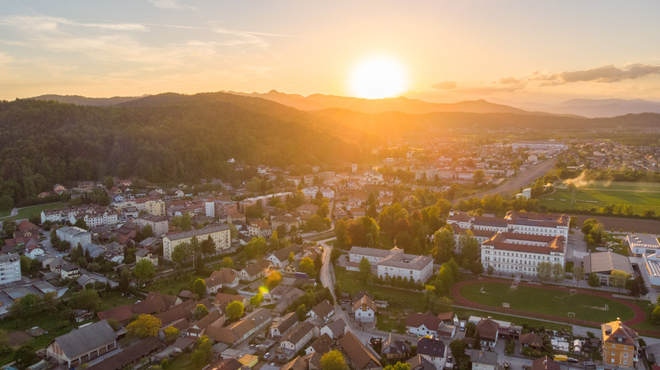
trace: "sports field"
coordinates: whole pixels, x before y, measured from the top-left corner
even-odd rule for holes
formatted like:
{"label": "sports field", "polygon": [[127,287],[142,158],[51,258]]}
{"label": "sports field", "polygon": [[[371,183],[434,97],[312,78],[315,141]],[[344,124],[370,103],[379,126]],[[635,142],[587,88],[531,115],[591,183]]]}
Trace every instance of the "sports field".
{"label": "sports field", "polygon": [[541,205],[559,210],[576,209],[589,210],[593,208],[598,209],[608,204],[613,204],[632,205],[634,213],[641,214],[646,210],[654,210],[656,214],[660,214],[660,183],[626,182],[608,182],[599,181],[581,184],[573,190],[567,188],[565,183],[555,183],[556,192],[544,196],[539,199]]}
{"label": "sports field", "polygon": [[606,322],[614,320],[618,317],[625,321],[633,318],[635,314],[630,308],[619,302],[604,297],[582,294],[576,294],[572,295],[566,291],[544,289],[540,286],[536,287],[520,286],[513,291],[510,284],[487,282],[477,282],[460,288],[460,295],[464,298],[476,303],[488,306],[502,308],[504,303],[509,303],[509,309],[556,316],[558,318],[567,318],[569,312],[575,313],[575,319],[599,322]]}

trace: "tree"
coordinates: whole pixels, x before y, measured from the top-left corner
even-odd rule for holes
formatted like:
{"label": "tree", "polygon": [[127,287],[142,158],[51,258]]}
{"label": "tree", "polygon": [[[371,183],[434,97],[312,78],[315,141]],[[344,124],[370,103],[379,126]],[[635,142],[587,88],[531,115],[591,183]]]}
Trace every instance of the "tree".
{"label": "tree", "polygon": [[78,219],[77,219],[74,225],[76,227],[83,228],[81,229],[89,230],[89,229],[84,219],[82,218]]}
{"label": "tree", "polygon": [[203,335],[198,341],[196,345],[196,350],[192,354],[192,359],[195,364],[199,366],[206,364],[212,360],[213,352],[212,346],[212,342],[207,335]]}
{"label": "tree", "polygon": [[610,286],[611,285],[620,289],[624,287],[626,282],[629,278],[629,275],[622,271],[618,270],[612,270],[609,279]]}
{"label": "tree", "polygon": [[579,282],[582,280],[584,280],[584,275],[585,273],[584,268],[578,265],[574,265],[571,271],[574,279],[578,282]]}
{"label": "tree", "polygon": [[538,264],[537,269],[537,277],[542,281],[548,281],[552,278],[553,272],[553,267],[551,263],[549,262],[542,262]]}
{"label": "tree", "polygon": [[298,306],[296,310],[296,314],[298,317],[299,321],[304,321],[307,315],[307,312],[305,304],[302,304]]}
{"label": "tree", "polygon": [[84,310],[95,311],[98,307],[101,302],[101,300],[96,290],[92,289],[83,289],[82,291],[73,294],[69,300],[68,306],[73,309],[79,309]]}
{"label": "tree", "polygon": [[371,264],[367,258],[363,257],[360,262],[359,267],[360,275],[365,283],[371,274],[371,270],[372,268]]}
{"label": "tree", "polygon": [[322,356],[320,361],[322,370],[347,370],[348,367],[344,358],[342,354],[339,350],[333,350],[328,352]]}
{"label": "tree", "polygon": [[207,255],[214,254],[216,251],[216,245],[214,241],[211,237],[210,234],[206,239],[201,242],[201,253]]}
{"label": "tree", "polygon": [[452,311],[452,305],[453,303],[449,298],[445,297],[438,297],[433,300],[432,301],[432,305],[431,310],[435,315],[435,313],[448,312]]}
{"label": "tree", "polygon": [[237,238],[238,234],[238,230],[236,226],[232,223],[228,223],[228,225],[230,229],[230,237],[232,240]]}
{"label": "tree", "polygon": [[29,222],[35,225],[37,225],[41,224],[41,220],[40,215],[35,213],[36,214],[31,214],[28,219]]}
{"label": "tree", "polygon": [[601,286],[601,282],[599,277],[595,272],[591,272],[588,277],[587,281],[589,286],[592,287],[599,287]]}
{"label": "tree", "polygon": [[471,262],[479,260],[480,248],[479,243],[475,237],[471,230],[467,230],[465,235],[461,235],[459,238],[459,243],[461,250],[461,254],[465,260],[466,259]]}
{"label": "tree", "polygon": [[460,339],[454,339],[450,344],[450,349],[452,354],[455,359],[460,360],[465,358],[466,356],[465,352],[466,348],[466,344]]}
{"label": "tree", "polygon": [[145,239],[151,237],[155,236],[154,235],[152,226],[150,224],[146,224],[142,229],[142,235]]}
{"label": "tree", "polygon": [[188,257],[187,244],[188,243],[181,243],[174,247],[173,252],[172,250],[171,256],[172,260],[176,263],[181,267],[181,266]]}
{"label": "tree", "polygon": [[24,368],[34,364],[39,360],[32,343],[26,343],[21,345],[19,349],[14,352],[13,358],[21,368]]}
{"label": "tree", "polygon": [[341,250],[337,249],[339,248],[334,248],[331,253],[330,256],[330,260],[332,264],[335,264],[341,255]]}
{"label": "tree", "polygon": [[206,295],[207,287],[204,279],[198,278],[193,284],[192,293],[196,294],[198,299],[198,300],[205,296]]}
{"label": "tree", "polygon": [[205,305],[201,304],[197,304],[193,312],[193,319],[198,320],[202,319],[204,317],[209,314],[209,311]]}
{"label": "tree", "polygon": [[128,269],[128,267],[124,267],[121,272],[121,274],[119,282],[119,289],[121,293],[127,293],[129,289],[130,285],[130,272]]}
{"label": "tree", "polygon": [[552,275],[555,282],[559,282],[565,279],[565,270],[563,266],[559,263],[555,263],[552,267]]}
{"label": "tree", "polygon": [[157,336],[160,328],[162,324],[161,320],[151,315],[145,314],[140,314],[137,319],[129,324],[126,328],[127,335],[131,338],[145,339],[152,336]]}
{"label": "tree", "polygon": [[155,276],[155,270],[152,262],[147,259],[143,259],[138,261],[135,266],[133,270],[133,274],[138,280],[138,286],[141,281],[145,281],[153,279]]}
{"label": "tree", "polygon": [[115,185],[114,180],[112,176],[106,176],[103,183],[106,189],[109,190]]}
{"label": "tree", "polygon": [[182,215],[181,222],[181,229],[184,231],[190,231],[192,228],[192,222],[190,214],[187,212],[186,212]]}
{"label": "tree", "polygon": [[226,309],[226,313],[227,317],[231,320],[235,320],[243,316],[244,308],[243,304],[242,303],[238,301],[234,301],[229,304]]}
{"label": "tree", "polygon": [[656,305],[652,312],[651,317],[651,321],[656,325],[660,325],[660,305]]}
{"label": "tree", "polygon": [[224,257],[221,263],[221,267],[224,268],[228,268],[232,269],[234,268],[234,264],[233,260],[230,257],[226,256],[228,257]]}
{"label": "tree", "polygon": [[3,195],[0,199],[0,211],[7,211],[11,210],[14,204],[14,199],[9,195]]}
{"label": "tree", "polygon": [[299,267],[300,271],[305,273],[311,278],[315,278],[316,276],[316,270],[315,265],[313,260],[307,257],[306,257],[302,259],[302,260]]}
{"label": "tree", "polygon": [[32,316],[39,312],[39,307],[41,303],[41,298],[40,296],[30,293],[25,295],[25,296],[14,301],[12,305],[9,307],[8,311],[11,317],[16,318],[24,318]]}
{"label": "tree", "polygon": [[476,330],[473,344],[472,349],[479,350],[481,349],[481,339],[480,334],[478,330]]}
{"label": "tree", "polygon": [[434,248],[432,253],[437,263],[443,263],[449,260],[453,254],[454,248],[456,243],[455,241],[453,229],[448,224],[445,227],[438,231],[434,235]]}
{"label": "tree", "polygon": [[473,174],[473,179],[475,184],[479,184],[483,182],[485,178],[485,174],[483,170],[479,169],[480,170],[476,170]]}
{"label": "tree", "polygon": [[645,295],[649,293],[648,288],[644,279],[640,274],[636,278],[632,279],[628,279],[625,284],[626,289],[630,291],[630,293],[633,297],[638,298]]}
{"label": "tree", "polygon": [[170,342],[174,341],[178,336],[179,338],[180,333],[179,329],[176,328],[172,326],[168,326],[168,327],[164,329],[164,333],[166,341]]}
{"label": "tree", "polygon": [[411,365],[407,363],[398,362],[394,365],[391,365],[391,364],[385,367],[383,370],[410,370],[411,366]]}
{"label": "tree", "polygon": [[267,288],[272,289],[278,285],[282,279],[282,274],[278,271],[271,271],[269,275],[267,277]]}
{"label": "tree", "polygon": [[7,351],[10,347],[10,340],[6,331],[1,329],[0,330],[0,353],[6,353]]}
{"label": "tree", "polygon": [[263,294],[260,290],[257,294],[250,299],[250,305],[256,307],[258,307],[263,301]]}

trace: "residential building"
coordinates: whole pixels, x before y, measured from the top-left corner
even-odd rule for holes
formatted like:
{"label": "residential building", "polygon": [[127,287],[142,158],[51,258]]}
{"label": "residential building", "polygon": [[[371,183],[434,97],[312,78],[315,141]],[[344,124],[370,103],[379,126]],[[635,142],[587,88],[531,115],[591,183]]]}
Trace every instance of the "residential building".
{"label": "residential building", "polygon": [[114,355],[104,359],[100,362],[87,368],[89,370],[117,370],[130,368],[137,365],[143,358],[150,359],[152,355],[161,351],[165,346],[165,344],[155,337],[150,337],[143,340]]}
{"label": "residential building", "polygon": [[537,350],[541,350],[543,347],[543,337],[535,333],[531,332],[529,333],[525,333],[520,336],[520,344],[524,347],[528,347]]}
{"label": "residential building", "polygon": [[281,337],[285,335],[298,321],[298,317],[295,312],[291,312],[283,316],[280,320],[273,323],[270,328],[270,337]]}
{"label": "residential building", "polygon": [[543,356],[545,357],[538,358],[533,361],[531,368],[531,370],[560,370],[561,368],[560,364],[551,358],[547,356]]}
{"label": "residential building", "polygon": [[140,262],[142,260],[147,260],[152,263],[154,267],[158,266],[158,255],[154,253],[155,252],[143,248],[138,250],[135,254],[136,260],[136,262]]}
{"label": "residential building", "polygon": [[437,370],[434,364],[433,364],[424,357],[421,355],[416,355],[405,362],[410,365],[410,370]]}
{"label": "residential building", "polygon": [[602,285],[610,285],[610,278],[612,271],[616,270],[632,276],[633,270],[629,257],[610,251],[605,252],[593,252],[582,258],[585,272],[585,276],[587,276],[593,272],[598,276]]}
{"label": "residential building", "polygon": [[324,321],[324,322],[328,322],[335,313],[334,306],[330,304],[328,300],[324,300],[312,308],[308,315],[311,317],[317,317]]}
{"label": "residential building", "polygon": [[479,335],[481,339],[481,344],[482,348],[491,347],[489,348],[494,348],[497,342],[499,331],[499,324],[490,318],[486,318],[478,322],[476,326],[476,331]]}
{"label": "residential building", "polygon": [[326,334],[333,339],[337,339],[344,335],[348,329],[347,325],[343,318],[340,318],[326,325],[320,329],[320,335]]}
{"label": "residential building", "polygon": [[655,235],[641,235],[633,233],[626,236],[626,241],[629,247],[630,251],[632,255],[640,255],[657,254],[660,249],[660,242]]}
{"label": "residential building", "polygon": [[558,263],[563,267],[565,262],[564,256],[565,252],[565,243],[566,239],[562,236],[552,236],[525,234],[506,232],[498,232],[497,234],[481,244],[481,261],[485,270],[491,265],[495,271],[500,272],[530,275],[536,275],[537,271],[537,266],[542,262],[548,262],[554,265]]}
{"label": "residential building", "polygon": [[211,327],[207,328],[205,335],[207,335],[216,342],[220,342],[231,345],[237,345],[245,340],[253,334],[270,324],[272,319],[269,311],[263,308],[258,308],[244,317],[242,320],[231,324],[226,327]]}
{"label": "residential building", "polygon": [[300,247],[296,246],[291,246],[286,248],[281,249],[270,254],[266,259],[273,263],[273,267],[282,268],[286,267],[289,263],[289,258],[292,252],[294,256],[294,260],[300,258],[302,251]]}
{"label": "residential building", "polygon": [[66,226],[60,228],[56,230],[56,235],[60,240],[69,242],[71,244],[72,248],[77,246],[78,244],[83,245],[91,244],[91,234],[87,230],[74,226],[70,227]]}
{"label": "residential building", "polygon": [[409,357],[411,353],[411,345],[402,340],[394,340],[391,332],[387,339],[382,343],[381,348],[381,355],[387,358],[388,360]]}
{"label": "residential building", "polygon": [[21,280],[21,274],[20,257],[17,253],[8,254],[0,255],[0,284],[6,284]]}
{"label": "residential building", "polygon": [[375,322],[376,315],[377,311],[377,307],[373,300],[369,296],[365,294],[360,298],[356,300],[353,304],[353,311],[355,315],[355,320],[361,322]]}
{"label": "residential building", "polygon": [[48,221],[62,223],[67,221],[73,224],[79,219],[83,219],[89,228],[100,226],[113,226],[117,224],[118,220],[118,213],[113,207],[104,207],[96,205],[84,205],[70,208],[43,210],[41,214],[41,223]]}
{"label": "residential building", "polygon": [[502,218],[478,216],[469,216],[464,213],[455,213],[452,211],[447,221],[448,224],[457,224],[464,229],[482,230],[496,232],[503,232],[550,236],[563,236],[567,241],[569,232],[570,216],[564,214],[560,215],[556,214],[539,214],[510,211]]}
{"label": "residential building", "polygon": [[166,235],[163,239],[163,246],[164,258],[170,261],[172,260],[171,256],[172,252],[177,245],[190,242],[194,236],[201,242],[210,236],[215,243],[217,252],[219,253],[230,248],[230,227],[226,224],[207,226],[206,228],[193,230],[176,234]]}
{"label": "residential building", "polygon": [[417,347],[417,354],[422,356],[436,367],[436,369],[443,369],[447,360],[448,346],[441,340],[428,337],[424,337],[419,340]]}
{"label": "residential building", "polygon": [[429,311],[425,312],[427,313],[422,314],[413,312],[407,316],[405,321],[405,325],[409,333],[414,334],[425,336],[426,335],[437,335],[439,326],[442,322],[438,317]]}
{"label": "residential building", "polygon": [[262,237],[267,238],[272,235],[272,229],[270,225],[264,219],[258,219],[251,222],[248,227],[249,235],[253,237]]}
{"label": "residential building", "polygon": [[74,368],[80,365],[115,349],[117,336],[115,332],[105,319],[98,322],[92,323],[78,327],[67,334],[55,338],[47,347],[47,356],[60,364],[67,364],[67,368]]}
{"label": "residential building", "polygon": [[494,370],[498,369],[498,356],[497,352],[484,351],[480,350],[472,350],[470,356],[470,360],[472,363],[472,370]]}
{"label": "residential building", "polygon": [[339,345],[344,353],[347,364],[356,370],[380,370],[382,367],[379,361],[379,357],[374,351],[363,344],[352,332],[348,331],[339,340]]}
{"label": "residential building", "polygon": [[310,341],[315,335],[315,330],[317,330],[310,322],[306,321],[297,324],[286,333],[281,339],[279,343],[278,358],[283,359],[290,359]]}
{"label": "residential building", "polygon": [[149,215],[156,216],[165,216],[166,214],[165,204],[166,203],[161,200],[150,200],[145,203],[145,210]]}
{"label": "residential building", "polygon": [[63,279],[67,279],[76,278],[80,276],[80,270],[78,266],[72,264],[67,262],[60,266],[60,270],[61,278]]}
{"label": "residential building", "polygon": [[272,264],[269,260],[258,260],[257,262],[252,264],[248,265],[241,270],[236,272],[239,277],[239,280],[244,281],[250,282],[261,278],[265,276],[269,270]]}
{"label": "residential building", "polygon": [[239,279],[235,271],[229,268],[222,268],[219,270],[214,270],[210,277],[204,280],[206,284],[206,290],[207,294],[217,293],[219,289],[223,287],[227,287],[232,288],[238,285]]}
{"label": "residential building", "polygon": [[169,230],[169,225],[168,220],[166,216],[156,216],[150,214],[146,215],[142,215],[137,218],[137,223],[142,230],[146,225],[150,225],[155,236],[160,236],[167,233]]}
{"label": "residential building", "polygon": [[373,265],[377,265],[378,276],[382,278],[389,276],[397,277],[400,276],[407,279],[412,279],[417,282],[426,282],[431,276],[433,272],[433,258],[426,256],[421,256],[405,254],[402,249],[395,247],[390,250],[385,250],[372,248],[358,247],[354,246],[349,253],[349,262],[360,264],[362,258],[366,258]]}
{"label": "residential building", "polygon": [[321,356],[331,351],[332,350],[333,340],[330,336],[326,334],[322,334],[305,350],[305,354],[308,355],[312,353],[315,353]]}
{"label": "residential building", "polygon": [[637,354],[639,346],[637,333],[623,324],[619,318],[615,321],[607,323],[601,325],[603,364],[607,366],[615,366],[627,368],[637,368],[638,360]]}

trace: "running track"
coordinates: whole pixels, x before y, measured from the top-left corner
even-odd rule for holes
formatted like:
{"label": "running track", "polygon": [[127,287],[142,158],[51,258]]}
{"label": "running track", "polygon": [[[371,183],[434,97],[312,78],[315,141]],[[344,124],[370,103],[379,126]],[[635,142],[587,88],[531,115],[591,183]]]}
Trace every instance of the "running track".
{"label": "running track", "polygon": [[[488,282],[507,284],[510,282],[493,278],[483,277],[478,280],[472,280],[460,282],[451,287],[451,294],[454,298],[454,303],[461,306],[493,311],[516,316],[530,317],[569,323],[584,326],[599,327],[603,323],[576,319],[572,318],[559,317],[550,315],[517,310],[500,307],[493,307],[473,302],[465,298],[460,294],[460,290],[463,286]],[[622,303],[631,309],[634,313],[634,317],[624,322],[627,326],[637,325],[645,321],[646,315],[642,309],[628,300],[613,297],[611,293],[600,292],[580,289],[576,289],[578,294],[583,294],[604,297]],[[543,289],[569,292],[572,288],[552,286],[543,286]],[[638,332],[653,335],[660,335],[660,332],[637,329],[634,329]],[[520,282],[518,286],[526,286],[536,288],[541,287],[537,284],[532,284]]]}

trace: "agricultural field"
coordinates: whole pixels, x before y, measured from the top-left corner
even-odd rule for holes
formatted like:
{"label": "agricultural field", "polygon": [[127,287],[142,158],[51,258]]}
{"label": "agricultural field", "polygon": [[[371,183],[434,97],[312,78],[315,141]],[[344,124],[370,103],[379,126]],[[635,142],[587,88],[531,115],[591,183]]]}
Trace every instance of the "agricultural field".
{"label": "agricultural field", "polygon": [[565,210],[576,209],[589,210],[593,208],[598,209],[608,204],[613,204],[632,205],[634,214],[641,214],[647,210],[654,210],[656,214],[660,214],[660,183],[596,182],[589,182],[589,183],[571,190],[563,183],[555,183],[555,193],[545,195],[539,199],[540,205],[559,210]]}
{"label": "agricultural field", "polygon": [[552,290],[533,287],[521,286],[514,290],[507,284],[489,282],[477,283],[464,286],[460,289],[460,293],[464,298],[476,303],[499,308],[503,307],[503,303],[508,303],[511,309],[555,316],[559,318],[567,318],[569,312],[575,313],[575,319],[599,322],[608,322],[618,317],[624,321],[634,318],[634,313],[630,308],[619,302],[604,297],[581,294],[572,295],[565,291]]}

